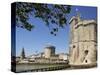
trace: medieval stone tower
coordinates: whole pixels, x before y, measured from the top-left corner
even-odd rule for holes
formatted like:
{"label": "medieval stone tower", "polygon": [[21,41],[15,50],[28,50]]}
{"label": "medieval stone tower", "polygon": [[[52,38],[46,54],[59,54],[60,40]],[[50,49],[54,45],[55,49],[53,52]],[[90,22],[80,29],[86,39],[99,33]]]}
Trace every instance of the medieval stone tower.
{"label": "medieval stone tower", "polygon": [[97,22],[94,20],[83,20],[80,18],[80,14],[78,13],[77,12],[77,16],[73,16],[70,21],[69,23],[70,25],[70,48],[69,52],[70,50],[69,54],[70,54],[69,60],[70,64],[78,65],[87,64],[91,64],[96,63],[97,59]]}
{"label": "medieval stone tower", "polygon": [[55,46],[46,46],[45,49],[45,53],[44,51],[45,58],[50,58],[50,57],[55,55]]}

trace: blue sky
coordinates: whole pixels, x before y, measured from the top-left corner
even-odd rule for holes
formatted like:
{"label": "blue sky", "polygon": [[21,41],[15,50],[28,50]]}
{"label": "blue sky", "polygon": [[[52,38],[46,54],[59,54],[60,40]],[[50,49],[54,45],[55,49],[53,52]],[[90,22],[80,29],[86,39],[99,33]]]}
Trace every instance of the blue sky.
{"label": "blue sky", "polygon": [[[49,44],[52,45],[54,45],[56,48],[56,53],[68,53],[69,51],[69,39],[70,41],[69,32],[70,29],[69,28],[70,25],[68,24],[64,29],[60,29],[58,33],[57,32],[57,36],[54,36],[50,34],[50,31],[43,21],[37,18],[32,18],[28,21],[31,23],[35,25],[35,27],[31,32],[21,28],[17,28],[16,26],[16,52],[17,56],[20,55],[21,52],[23,47],[24,47],[25,51],[25,52],[27,56],[33,54],[37,51],[37,53],[42,52],[44,51],[44,47]],[[83,19],[96,19],[97,17],[97,8],[95,7],[76,6],[72,6],[72,8],[71,12],[68,16],[68,21],[69,21],[71,17],[76,15],[76,10],[77,8],[80,13],[82,18]]]}

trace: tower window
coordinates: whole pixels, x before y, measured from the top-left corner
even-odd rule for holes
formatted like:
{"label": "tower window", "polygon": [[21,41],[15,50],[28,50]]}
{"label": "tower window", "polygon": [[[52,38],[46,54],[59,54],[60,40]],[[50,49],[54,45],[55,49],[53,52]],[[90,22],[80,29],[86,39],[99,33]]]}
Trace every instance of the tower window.
{"label": "tower window", "polygon": [[85,55],[87,55],[88,54],[88,50],[85,50]]}
{"label": "tower window", "polygon": [[87,63],[87,60],[85,60],[85,63]]}
{"label": "tower window", "polygon": [[73,48],[75,48],[75,45],[73,45]]}

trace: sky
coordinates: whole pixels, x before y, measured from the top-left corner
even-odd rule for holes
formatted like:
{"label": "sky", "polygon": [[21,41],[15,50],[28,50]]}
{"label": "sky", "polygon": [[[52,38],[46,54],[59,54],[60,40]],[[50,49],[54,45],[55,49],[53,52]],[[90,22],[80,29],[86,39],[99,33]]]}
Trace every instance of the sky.
{"label": "sky", "polygon": [[[37,52],[37,53],[44,52],[44,47],[45,49],[46,45],[52,45],[56,47],[56,53],[68,53],[69,51],[69,44],[70,38],[69,34],[70,28],[69,29],[70,25],[68,23],[65,28],[64,29],[60,29],[58,33],[57,32],[57,36],[54,36],[50,34],[50,31],[43,21],[37,18],[30,17],[30,18],[29,22],[35,25],[35,27],[32,31],[28,31],[24,29],[16,27],[16,54],[18,57],[21,53],[23,47],[25,50],[26,56],[31,55]],[[76,16],[76,12],[77,13],[76,11],[81,12],[80,13],[82,19],[95,19],[96,21],[97,15],[97,8],[95,7],[78,6],[77,6],[72,6],[71,12],[72,13],[68,14],[68,21],[69,23],[69,19],[70,20],[72,16]]]}

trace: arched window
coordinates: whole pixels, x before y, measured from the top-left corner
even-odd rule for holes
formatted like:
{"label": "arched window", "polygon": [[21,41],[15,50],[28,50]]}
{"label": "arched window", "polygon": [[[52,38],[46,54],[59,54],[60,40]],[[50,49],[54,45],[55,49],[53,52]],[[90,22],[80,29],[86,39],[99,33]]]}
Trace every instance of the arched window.
{"label": "arched window", "polygon": [[73,48],[75,48],[75,45],[73,45]]}
{"label": "arched window", "polygon": [[85,55],[87,55],[88,54],[88,50],[85,50]]}
{"label": "arched window", "polygon": [[85,60],[85,63],[87,63],[87,60]]}

